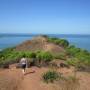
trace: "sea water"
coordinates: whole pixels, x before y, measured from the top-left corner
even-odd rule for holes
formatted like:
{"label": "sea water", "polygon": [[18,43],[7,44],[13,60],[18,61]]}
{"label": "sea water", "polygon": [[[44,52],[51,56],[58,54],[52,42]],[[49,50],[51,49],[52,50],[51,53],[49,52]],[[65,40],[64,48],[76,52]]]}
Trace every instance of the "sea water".
{"label": "sea water", "polygon": [[[49,34],[47,35],[53,37],[62,38],[68,40],[71,45],[75,45],[77,47],[88,50],[89,52],[90,50],[90,35],[68,35],[54,34]],[[0,38],[0,50],[5,48],[12,47],[13,47],[27,40],[30,40],[35,36],[37,35],[13,35],[9,34],[11,35],[2,35]]]}

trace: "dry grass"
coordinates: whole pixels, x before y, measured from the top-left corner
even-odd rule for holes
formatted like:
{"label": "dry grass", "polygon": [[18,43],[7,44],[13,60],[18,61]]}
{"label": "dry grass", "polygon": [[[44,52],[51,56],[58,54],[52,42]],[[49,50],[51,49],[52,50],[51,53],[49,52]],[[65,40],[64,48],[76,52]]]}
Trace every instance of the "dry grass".
{"label": "dry grass", "polygon": [[7,73],[0,72],[0,90],[17,90],[18,89],[18,85],[20,81],[21,80],[17,77],[19,76],[14,76],[14,75],[9,73],[9,71],[4,71]]}
{"label": "dry grass", "polygon": [[[22,76],[21,71],[19,68],[18,70],[16,69],[3,70],[2,72],[0,69],[0,90],[90,90],[90,86],[89,88],[90,82],[90,73],[82,72],[77,72],[77,75],[74,75],[74,72],[70,72],[72,71],[71,69],[67,69],[61,68],[60,70],[61,74],[62,72],[62,77],[59,79],[61,80],[59,80],[54,83],[53,84],[49,83],[48,84],[41,81],[41,77],[42,73],[43,73],[51,69],[52,70],[52,68],[41,68],[33,67],[27,70],[27,72],[29,72],[24,78],[22,82],[21,79],[22,81]],[[53,70],[58,71],[55,67]],[[33,73],[29,73],[32,72],[34,70],[35,72]]]}
{"label": "dry grass", "polygon": [[79,84],[80,86],[79,81],[77,78],[73,77],[69,77],[66,79],[67,78],[63,78],[59,81],[57,82],[53,85],[53,90],[79,90]]}

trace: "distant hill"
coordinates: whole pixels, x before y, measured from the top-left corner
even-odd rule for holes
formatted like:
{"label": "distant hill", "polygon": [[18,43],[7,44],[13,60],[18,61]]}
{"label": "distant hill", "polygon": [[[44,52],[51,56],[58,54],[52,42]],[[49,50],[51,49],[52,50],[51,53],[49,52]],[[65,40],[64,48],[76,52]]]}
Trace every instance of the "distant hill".
{"label": "distant hill", "polygon": [[57,53],[64,52],[65,51],[63,47],[60,46],[50,42],[49,43],[47,37],[41,36],[37,36],[35,37],[31,40],[28,40],[24,42],[19,45],[16,46],[15,50],[20,51],[38,51],[39,50],[48,51],[52,53]]}

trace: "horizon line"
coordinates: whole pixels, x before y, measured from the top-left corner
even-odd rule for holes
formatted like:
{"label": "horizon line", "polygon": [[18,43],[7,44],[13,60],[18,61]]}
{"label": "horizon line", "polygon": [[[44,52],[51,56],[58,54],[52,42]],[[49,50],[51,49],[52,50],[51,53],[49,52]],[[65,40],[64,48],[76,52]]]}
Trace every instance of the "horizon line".
{"label": "horizon line", "polygon": [[7,35],[5,34],[13,35],[17,34],[18,35],[48,35],[46,34],[53,35],[57,35],[55,34],[60,35],[90,35],[90,34],[74,34],[70,33],[66,34],[67,33],[63,34],[65,33],[0,33],[0,34]]}

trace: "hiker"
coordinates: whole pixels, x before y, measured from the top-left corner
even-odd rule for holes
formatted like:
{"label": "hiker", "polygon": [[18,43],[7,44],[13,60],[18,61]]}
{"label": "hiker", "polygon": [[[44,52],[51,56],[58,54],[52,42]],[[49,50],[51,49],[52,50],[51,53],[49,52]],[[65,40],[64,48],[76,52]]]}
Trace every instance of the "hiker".
{"label": "hiker", "polygon": [[27,66],[27,57],[26,59],[24,54],[22,59],[21,57],[21,59],[20,62],[22,70],[22,73],[25,74]]}

